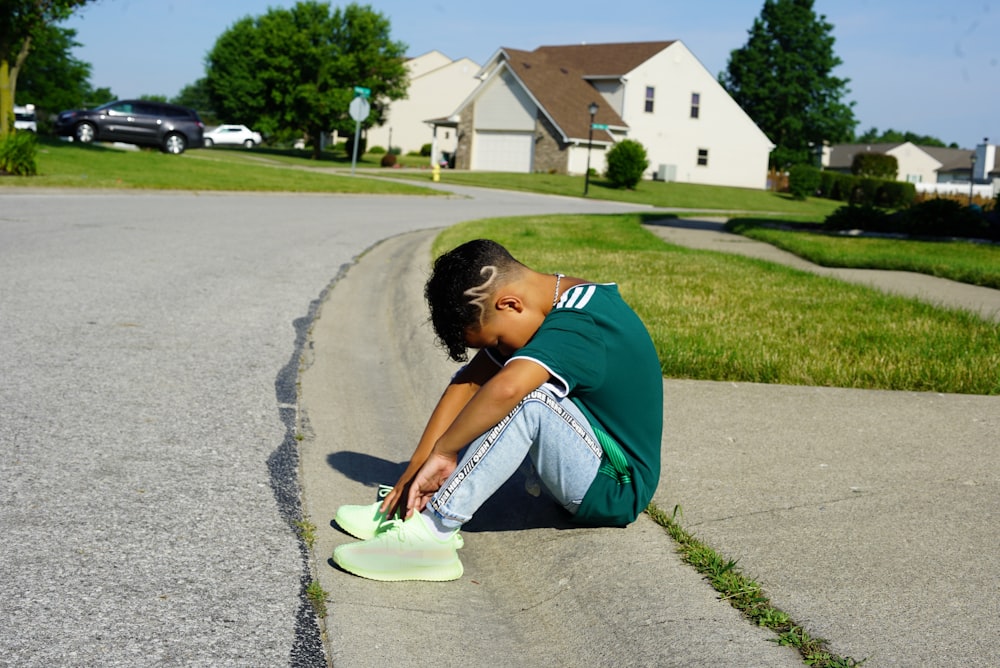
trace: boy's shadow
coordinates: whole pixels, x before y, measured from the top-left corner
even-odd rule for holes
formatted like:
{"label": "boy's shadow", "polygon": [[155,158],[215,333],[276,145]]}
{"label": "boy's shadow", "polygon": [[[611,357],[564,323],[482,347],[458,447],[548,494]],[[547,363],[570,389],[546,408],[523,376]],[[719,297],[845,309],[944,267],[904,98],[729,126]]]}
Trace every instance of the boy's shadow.
{"label": "boy's shadow", "polygon": [[[468,532],[485,532],[508,531],[543,528],[567,529],[577,527],[569,521],[570,515],[544,492],[538,497],[531,496],[525,489],[526,476],[519,470],[501,486],[499,490],[480,507],[473,519],[461,528]],[[394,484],[405,470],[407,462],[395,463],[363,453],[341,451],[327,455],[327,461],[330,467],[351,479],[374,489],[380,484]],[[371,498],[360,499],[355,502],[361,504],[374,501],[374,494]]]}

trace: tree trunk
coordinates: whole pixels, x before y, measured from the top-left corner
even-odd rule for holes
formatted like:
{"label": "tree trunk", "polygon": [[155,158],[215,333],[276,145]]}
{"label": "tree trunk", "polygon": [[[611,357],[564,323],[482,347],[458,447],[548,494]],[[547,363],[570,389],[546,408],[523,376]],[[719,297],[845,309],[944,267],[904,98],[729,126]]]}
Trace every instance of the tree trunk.
{"label": "tree trunk", "polygon": [[25,39],[12,68],[6,58],[0,58],[0,139],[5,138],[10,132],[13,125],[13,108],[15,101],[17,77],[20,69],[26,59],[30,49],[31,38],[29,37]]}

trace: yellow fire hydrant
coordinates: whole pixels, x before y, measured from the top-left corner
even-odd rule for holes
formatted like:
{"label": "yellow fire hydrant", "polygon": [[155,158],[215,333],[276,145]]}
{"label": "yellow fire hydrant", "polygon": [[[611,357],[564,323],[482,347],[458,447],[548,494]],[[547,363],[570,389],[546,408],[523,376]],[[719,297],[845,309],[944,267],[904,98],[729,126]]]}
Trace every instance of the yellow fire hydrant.
{"label": "yellow fire hydrant", "polygon": [[435,162],[432,167],[432,182],[440,182],[440,172],[441,170],[439,162]]}

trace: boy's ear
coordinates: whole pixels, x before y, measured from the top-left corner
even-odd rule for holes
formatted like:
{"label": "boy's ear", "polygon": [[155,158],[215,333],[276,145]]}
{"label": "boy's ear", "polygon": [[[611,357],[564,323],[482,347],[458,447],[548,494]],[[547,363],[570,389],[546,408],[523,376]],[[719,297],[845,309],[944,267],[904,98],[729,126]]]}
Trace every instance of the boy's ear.
{"label": "boy's ear", "polygon": [[523,309],[523,302],[517,296],[508,294],[507,295],[503,295],[496,300],[495,305],[496,310],[500,311],[505,310],[513,310],[520,313]]}

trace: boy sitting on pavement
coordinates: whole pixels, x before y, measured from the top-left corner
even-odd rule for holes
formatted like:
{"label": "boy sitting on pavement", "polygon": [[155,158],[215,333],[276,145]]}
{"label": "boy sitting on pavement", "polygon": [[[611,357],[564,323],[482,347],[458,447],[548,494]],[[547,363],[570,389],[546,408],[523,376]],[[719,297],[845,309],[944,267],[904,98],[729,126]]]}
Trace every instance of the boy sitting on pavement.
{"label": "boy sitting on pavement", "polygon": [[[663,400],[661,371],[656,351],[642,321],[622,299],[615,284],[595,284],[579,278],[540,273],[520,263],[495,241],[475,240],[453,249],[436,260],[424,290],[436,335],[454,361],[467,361],[467,347],[479,351],[452,379],[432,413],[409,464],[394,487],[375,506],[342,506],[335,517],[339,527],[364,541],[336,547],[332,558],[338,566],[359,576],[379,580],[454,580],[464,572],[456,551],[463,544],[459,529],[529,456],[544,488],[580,525],[623,526],[635,520],[651,499],[659,479]],[[390,519],[402,506],[406,520]]]}

